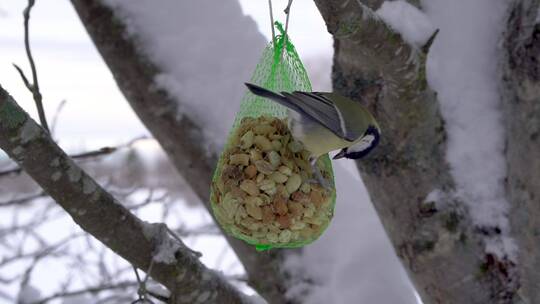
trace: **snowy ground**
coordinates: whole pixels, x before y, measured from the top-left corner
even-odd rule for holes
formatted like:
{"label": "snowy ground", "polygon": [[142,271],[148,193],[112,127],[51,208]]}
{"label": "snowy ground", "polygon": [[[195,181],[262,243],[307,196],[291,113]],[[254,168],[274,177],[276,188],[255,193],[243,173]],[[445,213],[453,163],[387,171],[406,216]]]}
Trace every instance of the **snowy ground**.
{"label": "snowy ground", "polygon": [[[503,0],[456,1],[425,0],[426,15],[411,11],[401,2],[385,8],[388,18],[399,17],[392,26],[399,30],[410,30],[413,43],[429,29],[430,25],[441,30],[430,55],[428,69],[430,84],[438,91],[449,131],[448,159],[458,180],[463,180],[459,195],[479,198],[482,203],[477,214],[482,214],[484,208],[495,211],[488,218],[478,217],[479,221],[504,225],[505,203],[497,189],[505,173],[501,155],[502,145],[494,73],[497,39],[505,4]],[[132,28],[148,36],[152,47],[147,50],[158,55],[160,64],[168,63],[168,74],[162,78],[163,85],[175,88],[172,93],[189,102],[199,96],[208,102],[217,102],[201,82],[217,83],[219,78],[226,77],[229,82],[223,83],[218,104],[232,121],[233,111],[229,105],[237,105],[242,92],[241,84],[248,76],[264,44],[263,36],[254,31],[255,22],[241,16],[236,1],[222,0],[225,10],[208,9],[216,2],[207,0],[177,2],[163,0],[168,10],[144,9],[145,1],[108,1],[128,8],[124,10],[126,17],[146,14],[146,18],[132,19]],[[89,40],[67,1],[51,0],[46,4],[38,2],[33,14],[32,38],[48,115],[52,116],[58,103],[65,98],[68,102],[58,126],[58,136],[67,147],[92,147],[123,142],[146,132],[118,91],[110,74]],[[306,254],[300,259],[290,261],[290,266],[306,270],[324,283],[306,303],[416,303],[414,292],[395,256],[379,222],[352,163],[340,162],[336,164],[338,192],[335,219],[320,240],[306,247]],[[314,78],[314,88],[329,90],[329,76],[331,52],[331,40],[312,1],[296,1],[292,8],[291,36]],[[32,103],[11,65],[13,61],[27,68],[22,47],[22,20],[20,14],[25,2],[12,0],[0,3],[0,83],[29,111],[34,114]],[[203,237],[187,241],[189,245],[204,253],[203,262],[229,273],[240,273],[241,269],[221,238]],[[255,18],[256,24],[268,40],[269,34],[266,0],[240,0],[241,8]],[[185,209],[179,201],[178,214],[189,215],[170,219],[171,224],[183,223],[196,225],[210,220],[200,209]],[[219,140],[219,132],[225,132],[227,123],[212,124],[215,116],[204,116],[208,108],[198,108],[195,102],[188,104],[208,126],[211,138]],[[191,12],[182,6],[198,11],[200,17],[189,19],[190,28],[170,24]],[[227,31],[221,41],[196,40],[219,27]],[[46,293],[50,277],[37,275],[35,284]],[[204,58],[215,58],[227,54],[220,64],[220,73],[209,73],[217,67]],[[153,210],[141,210],[139,215],[148,220],[160,212]],[[284,8],[286,1],[274,1],[276,15]],[[70,222],[63,222],[49,229],[64,229]],[[173,13],[175,18],[164,18],[166,12]],[[167,20],[165,29],[156,20]],[[227,48],[215,47],[233,41]],[[249,36],[240,36],[248,30]],[[219,77],[209,81],[214,74]]]}

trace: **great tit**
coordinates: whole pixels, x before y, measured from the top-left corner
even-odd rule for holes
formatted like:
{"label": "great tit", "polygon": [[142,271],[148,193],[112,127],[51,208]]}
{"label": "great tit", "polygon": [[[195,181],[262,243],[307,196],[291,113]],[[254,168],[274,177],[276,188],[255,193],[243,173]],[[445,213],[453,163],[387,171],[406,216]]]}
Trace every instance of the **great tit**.
{"label": "great tit", "polygon": [[313,167],[320,156],[335,150],[342,149],[332,159],[338,159],[342,158],[359,159],[365,156],[376,147],[379,142],[381,131],[374,117],[358,102],[335,93],[313,92],[304,92],[296,91],[291,93],[283,92],[279,94],[253,84],[245,83],[249,90],[255,95],[267,98],[290,109],[289,114],[288,125],[294,138],[300,141],[311,154],[310,161]]}

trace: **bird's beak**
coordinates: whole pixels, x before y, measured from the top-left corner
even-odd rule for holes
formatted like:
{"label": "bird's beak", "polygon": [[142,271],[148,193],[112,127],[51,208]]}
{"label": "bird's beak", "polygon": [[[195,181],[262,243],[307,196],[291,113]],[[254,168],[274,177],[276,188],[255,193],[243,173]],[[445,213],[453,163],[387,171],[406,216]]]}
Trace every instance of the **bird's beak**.
{"label": "bird's beak", "polygon": [[342,149],[340,152],[333,157],[334,160],[343,158],[344,156],[345,158],[346,153],[346,149]]}

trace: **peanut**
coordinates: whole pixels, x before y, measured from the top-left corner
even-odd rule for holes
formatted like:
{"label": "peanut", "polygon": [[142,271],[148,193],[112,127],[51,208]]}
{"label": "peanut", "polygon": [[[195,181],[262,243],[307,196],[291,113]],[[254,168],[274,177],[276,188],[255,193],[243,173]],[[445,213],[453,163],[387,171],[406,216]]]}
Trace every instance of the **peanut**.
{"label": "peanut", "polygon": [[284,230],[280,233],[278,238],[279,242],[284,243],[288,243],[290,241],[291,237],[291,231],[286,229],[287,230]]}
{"label": "peanut", "polygon": [[289,202],[288,207],[288,208],[290,212],[293,217],[300,217],[302,214],[303,216],[304,208],[301,203],[295,202]]}
{"label": "peanut", "polygon": [[247,132],[241,137],[240,142],[241,148],[245,150],[250,148],[253,145],[254,141],[254,135],[252,131],[251,130]]}
{"label": "peanut", "polygon": [[247,154],[235,154],[230,156],[230,164],[233,165],[240,165],[245,166],[249,165],[249,155]]}
{"label": "peanut", "polygon": [[308,193],[311,191],[311,185],[308,183],[303,183],[300,188],[300,189],[302,192],[307,194]]}
{"label": "peanut", "polygon": [[272,168],[277,168],[280,164],[281,163],[281,159],[280,155],[276,152],[275,151],[271,151],[268,156],[269,158],[270,164],[274,167]]}
{"label": "peanut", "polygon": [[265,124],[261,125],[259,125],[255,126],[253,130],[254,130],[255,134],[260,135],[272,134],[273,133],[276,131],[276,128],[272,126]]}
{"label": "peanut", "polygon": [[262,219],[263,223],[268,224],[274,221],[275,217],[271,207],[269,206],[264,206],[262,209]]}
{"label": "peanut", "polygon": [[281,228],[286,229],[290,227],[291,225],[291,221],[288,215],[286,214],[277,217],[277,221],[280,225]]}
{"label": "peanut", "polygon": [[321,208],[321,207],[324,203],[324,199],[322,195],[319,191],[312,191],[310,194],[310,198],[311,202],[315,205],[316,208]]}
{"label": "peanut", "polygon": [[286,186],[288,193],[292,193],[296,191],[300,187],[302,180],[299,174],[292,174],[287,181]]}
{"label": "peanut", "polygon": [[272,195],[276,193],[276,185],[274,181],[269,179],[265,179],[259,183],[259,188],[264,192],[270,195]]}
{"label": "peanut", "polygon": [[281,142],[277,140],[274,140],[272,142],[271,141],[272,147],[274,151],[278,151],[280,150],[282,146]]}
{"label": "peanut", "polygon": [[246,211],[249,216],[258,220],[262,220],[263,217],[262,210],[261,208],[254,204],[250,204],[246,203]]}
{"label": "peanut", "polygon": [[252,196],[255,196],[259,194],[259,190],[256,183],[254,181],[250,180],[244,180],[240,185],[240,189],[241,189],[247,193]]}
{"label": "peanut", "polygon": [[258,171],[264,174],[268,175],[273,173],[273,166],[268,162],[264,160],[257,160],[259,161],[255,161],[255,165]]}
{"label": "peanut", "polygon": [[272,149],[272,145],[268,138],[265,138],[267,137],[261,135],[257,135],[254,139],[254,142],[257,147],[263,151],[271,151]]}
{"label": "peanut", "polygon": [[260,151],[256,150],[251,150],[250,153],[250,159],[252,163],[256,163],[254,162],[262,159],[262,155]]}
{"label": "peanut", "polygon": [[274,198],[273,205],[275,212],[280,215],[284,215],[287,214],[288,210],[287,204],[286,203],[287,199],[285,197],[281,196],[278,196]]}
{"label": "peanut", "polygon": [[277,183],[281,184],[286,182],[288,178],[287,176],[279,172],[275,172],[271,174],[272,181],[273,180]]}
{"label": "peanut", "polygon": [[280,166],[278,169],[280,173],[284,174],[284,175],[288,176],[292,175],[292,171],[289,167],[285,166]]}
{"label": "peanut", "polygon": [[257,174],[257,169],[255,165],[248,165],[244,170],[245,175],[246,173],[247,178],[251,179],[255,177]]}

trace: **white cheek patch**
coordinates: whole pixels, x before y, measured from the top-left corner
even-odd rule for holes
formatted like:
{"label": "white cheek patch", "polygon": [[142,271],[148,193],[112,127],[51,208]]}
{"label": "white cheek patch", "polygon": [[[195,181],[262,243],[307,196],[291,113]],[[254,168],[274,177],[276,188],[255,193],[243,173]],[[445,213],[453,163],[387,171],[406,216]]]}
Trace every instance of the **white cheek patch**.
{"label": "white cheek patch", "polygon": [[371,147],[375,138],[375,136],[371,135],[366,135],[359,141],[353,145],[347,148],[347,153],[351,153],[360,152],[365,150]]}

